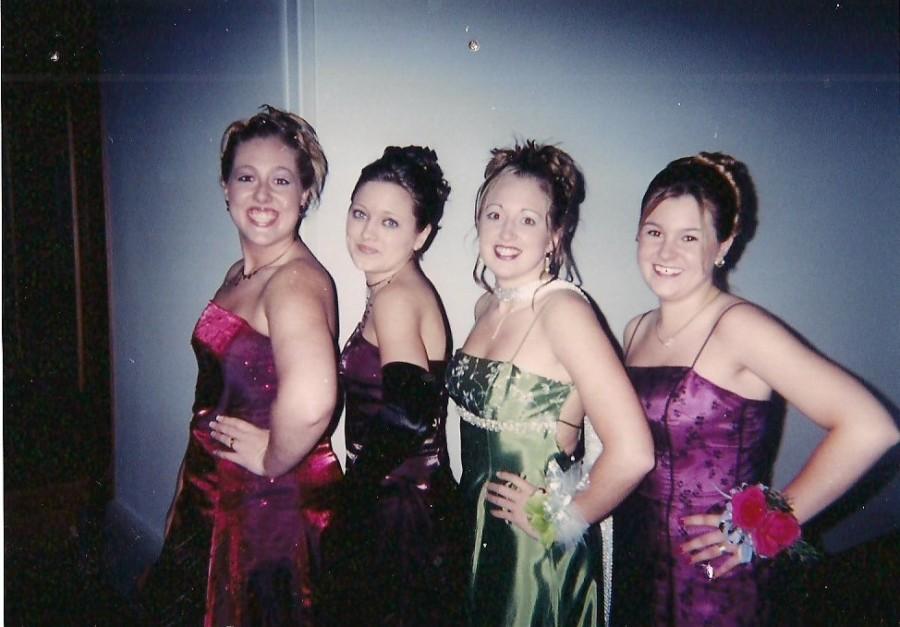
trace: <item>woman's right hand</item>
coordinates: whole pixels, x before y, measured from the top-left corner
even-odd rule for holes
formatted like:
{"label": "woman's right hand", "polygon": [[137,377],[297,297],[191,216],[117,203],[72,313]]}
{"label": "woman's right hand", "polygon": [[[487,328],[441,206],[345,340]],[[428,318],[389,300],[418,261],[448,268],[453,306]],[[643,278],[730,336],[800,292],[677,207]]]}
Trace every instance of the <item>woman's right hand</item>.
{"label": "woman's right hand", "polygon": [[220,415],[210,423],[211,436],[230,450],[220,450],[215,452],[216,456],[233,462],[253,473],[261,476],[265,474],[263,462],[269,441],[269,431],[258,427],[246,421],[232,417]]}
{"label": "woman's right hand", "polygon": [[[717,528],[722,516],[718,514],[700,514],[683,517],[682,523],[689,532],[700,527],[707,532],[692,536],[690,540],[681,544],[679,548],[683,556],[696,566],[707,561],[706,572],[708,579],[719,578],[741,564],[741,559],[737,546],[728,542],[724,534]],[[723,559],[714,567],[707,562],[719,559]]]}
{"label": "woman's right hand", "polygon": [[540,536],[529,521],[525,509],[528,501],[539,489],[522,477],[509,472],[497,471],[497,477],[502,483],[487,482],[485,500],[500,508],[490,510],[491,515],[507,521],[507,524],[514,524],[535,540],[540,540]]}

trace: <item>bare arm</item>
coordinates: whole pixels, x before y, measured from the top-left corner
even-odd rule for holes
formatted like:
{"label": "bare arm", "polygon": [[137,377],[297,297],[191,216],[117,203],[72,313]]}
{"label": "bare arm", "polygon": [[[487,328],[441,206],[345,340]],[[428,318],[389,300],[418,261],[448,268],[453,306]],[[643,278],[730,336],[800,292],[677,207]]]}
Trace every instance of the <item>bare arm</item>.
{"label": "bare arm", "polygon": [[270,278],[261,300],[267,320],[278,380],[278,392],[273,405],[269,430],[260,429],[242,420],[233,417],[219,416],[212,426],[213,437],[234,450],[216,452],[219,456],[232,461],[259,475],[278,476],[288,471],[303,459],[321,438],[331,419],[336,402],[337,380],[334,329],[334,298],[330,282],[321,270],[308,262],[298,260],[284,266]]}
{"label": "bare arm", "polygon": [[442,385],[428,370],[428,357],[421,332],[422,294],[411,285],[396,283],[385,288],[376,295],[371,304],[371,319],[376,333],[381,361],[382,402],[378,413],[371,421],[361,450],[353,463],[348,468],[346,479],[356,489],[377,488],[385,478],[415,452],[433,428],[434,408],[439,404]]}
{"label": "bare arm", "polygon": [[421,334],[421,309],[412,290],[405,285],[390,285],[373,298],[371,314],[380,353],[382,365],[394,362],[403,362],[416,365],[426,370],[428,369],[428,358]]}
{"label": "bare arm", "polygon": [[603,452],[590,472],[590,487],[576,496],[575,503],[587,522],[594,522],[606,517],[635,487],[654,464],[653,444],[645,416],[635,392],[615,351],[601,328],[588,304],[575,294],[561,294],[550,303],[542,318],[542,325],[559,360],[571,377],[580,395],[585,412],[603,444]]}
{"label": "bare arm", "polygon": [[828,431],[803,468],[783,491],[793,505],[795,514],[801,523],[810,519],[842,494],[892,446],[898,442],[898,431],[886,409],[857,380],[842,369],[807,347],[778,322],[761,310],[753,307],[738,307],[723,318],[717,331],[726,346],[734,346],[735,354],[740,355],[744,367],[764,381],[811,420]]}
{"label": "bare arm", "polygon": [[[579,296],[570,293],[558,295],[542,314],[542,327],[557,358],[572,378],[583,406],[604,446],[603,453],[590,471],[590,485],[571,501],[585,522],[591,523],[605,518],[633,489],[654,464],[653,447],[648,425],[635,393],[616,354],[589,306]],[[506,483],[488,482],[486,500],[497,506],[490,514],[515,524],[536,539],[540,539],[526,512],[528,500],[538,487],[511,473],[497,472],[498,480]]]}
{"label": "bare arm", "polygon": [[302,460],[322,437],[331,419],[336,404],[337,379],[334,331],[331,327],[334,300],[330,282],[318,272],[305,272],[292,264],[274,275],[264,297],[264,307],[268,321],[279,385],[277,397],[273,403],[269,443],[263,458],[264,475],[275,476],[282,474]]}
{"label": "bare arm", "polygon": [[643,314],[633,318],[627,323],[623,333],[623,341],[622,345],[623,355],[627,356],[631,344],[634,340],[634,336],[642,319],[647,314]]}

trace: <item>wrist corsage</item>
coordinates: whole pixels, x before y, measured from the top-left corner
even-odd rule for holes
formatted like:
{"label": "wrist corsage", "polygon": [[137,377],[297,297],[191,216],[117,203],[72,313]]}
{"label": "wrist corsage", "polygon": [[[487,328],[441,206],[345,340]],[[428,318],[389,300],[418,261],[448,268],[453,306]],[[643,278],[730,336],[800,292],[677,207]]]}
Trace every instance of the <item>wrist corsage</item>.
{"label": "wrist corsage", "polygon": [[763,558],[772,558],[786,550],[789,555],[797,557],[801,560],[817,556],[817,551],[810,545],[801,539],[801,529],[790,505],[780,492],[762,484],[747,485],[743,484],[740,488],[731,490],[730,494],[725,495],[728,500],[720,519],[719,528],[726,536],[728,542],[739,547],[738,553],[741,563],[749,563],[755,554]]}
{"label": "wrist corsage", "polygon": [[547,550],[556,542],[567,549],[571,548],[583,541],[584,533],[590,527],[573,501],[573,497],[589,485],[589,477],[583,471],[582,462],[572,463],[568,458],[564,459],[565,471],[557,456],[548,463],[546,474],[546,488],[540,488],[526,501],[525,512],[528,520],[539,536],[540,541]]}

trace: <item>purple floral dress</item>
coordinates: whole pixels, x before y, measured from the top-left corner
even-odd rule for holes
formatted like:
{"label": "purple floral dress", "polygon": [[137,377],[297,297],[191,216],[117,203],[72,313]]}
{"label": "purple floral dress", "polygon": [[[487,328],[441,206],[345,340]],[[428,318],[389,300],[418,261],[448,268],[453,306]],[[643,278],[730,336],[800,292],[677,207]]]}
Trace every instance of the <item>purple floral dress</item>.
{"label": "purple floral dress", "polygon": [[680,521],[685,515],[721,512],[728,491],[744,483],[767,482],[777,444],[772,438],[777,422],[772,402],[748,399],[717,385],[697,373],[693,368],[716,327],[715,323],[691,366],[628,367],[628,373],[642,403],[654,440],[656,466],[616,513],[613,610],[613,625],[716,625],[726,626],[767,624],[768,604],[760,589],[768,574],[767,563],[759,560],[738,567],[721,578],[709,580],[702,565],[691,565],[678,548],[698,531],[687,531]]}

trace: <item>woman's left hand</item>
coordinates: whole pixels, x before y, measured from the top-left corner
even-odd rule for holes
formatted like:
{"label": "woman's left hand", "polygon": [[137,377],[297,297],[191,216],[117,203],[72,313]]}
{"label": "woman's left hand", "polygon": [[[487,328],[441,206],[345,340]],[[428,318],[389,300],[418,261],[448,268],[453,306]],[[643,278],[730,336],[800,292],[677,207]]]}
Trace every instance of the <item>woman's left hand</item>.
{"label": "woman's left hand", "polygon": [[[694,527],[712,528],[713,530],[703,533],[680,545],[681,554],[692,564],[699,564],[705,562],[704,566],[708,579],[713,579],[723,576],[741,563],[738,546],[728,542],[726,536],[718,529],[720,514],[702,514],[683,517],[682,523],[688,531],[692,531]],[[717,564],[713,565],[709,562],[722,558]]]}
{"label": "woman's left hand", "polygon": [[514,524],[534,539],[539,541],[539,536],[530,523],[525,512],[525,505],[538,488],[522,477],[508,472],[500,471],[496,475],[503,483],[487,482],[485,500],[500,508],[489,511],[493,516],[506,520],[508,524]]}
{"label": "woman's left hand", "polygon": [[269,430],[260,428],[246,421],[232,417],[220,415],[210,423],[211,436],[230,450],[215,451],[216,456],[233,462],[253,473],[261,476],[265,475],[263,462],[269,441]]}

